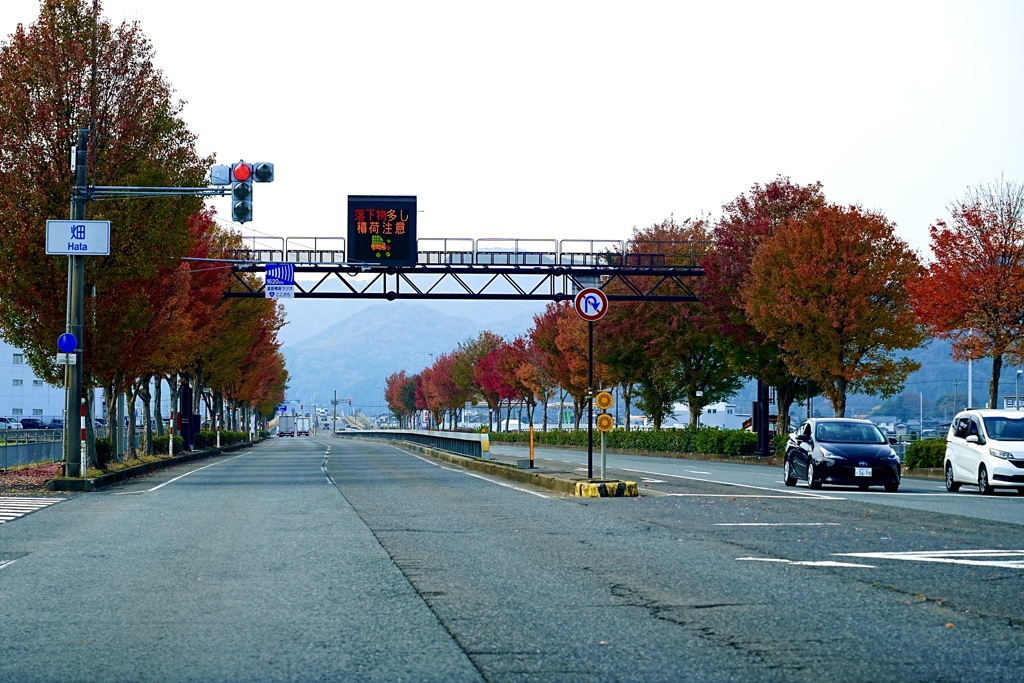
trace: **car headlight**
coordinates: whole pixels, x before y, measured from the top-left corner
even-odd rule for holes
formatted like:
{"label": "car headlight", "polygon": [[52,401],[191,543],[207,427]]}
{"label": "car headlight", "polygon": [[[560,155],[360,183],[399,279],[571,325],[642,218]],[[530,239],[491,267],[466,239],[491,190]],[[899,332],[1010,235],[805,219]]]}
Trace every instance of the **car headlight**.
{"label": "car headlight", "polygon": [[989,452],[992,456],[1003,459],[1014,459],[1013,454],[1009,452],[989,447]]}
{"label": "car headlight", "polygon": [[829,459],[844,459],[843,457],[832,452],[822,447],[821,446],[820,452],[823,457]]}
{"label": "car headlight", "polygon": [[890,459],[900,460],[898,455],[895,451],[891,449],[889,455]]}

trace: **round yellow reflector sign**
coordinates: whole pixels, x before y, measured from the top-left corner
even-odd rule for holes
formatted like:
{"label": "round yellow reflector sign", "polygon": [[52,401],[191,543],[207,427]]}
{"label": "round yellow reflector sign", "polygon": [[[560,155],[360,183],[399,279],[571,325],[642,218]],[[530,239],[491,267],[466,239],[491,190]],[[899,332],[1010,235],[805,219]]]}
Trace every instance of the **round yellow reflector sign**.
{"label": "round yellow reflector sign", "polygon": [[614,400],[612,394],[606,391],[600,391],[595,398],[595,405],[601,410],[608,410],[614,404]]}
{"label": "round yellow reflector sign", "polygon": [[603,413],[596,417],[596,425],[599,431],[604,432],[609,432],[615,427],[615,419],[611,414]]}

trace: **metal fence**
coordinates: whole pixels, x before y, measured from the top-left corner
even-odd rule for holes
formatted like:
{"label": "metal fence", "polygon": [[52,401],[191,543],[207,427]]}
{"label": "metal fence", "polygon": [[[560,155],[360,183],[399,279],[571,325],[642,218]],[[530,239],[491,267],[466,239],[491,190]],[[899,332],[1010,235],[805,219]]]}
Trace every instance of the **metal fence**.
{"label": "metal fence", "polygon": [[42,462],[54,461],[63,459],[63,430],[46,429],[16,430],[0,430],[0,469],[4,470],[19,466]]}
{"label": "metal fence", "polygon": [[476,458],[487,457],[484,450],[483,444],[487,439],[486,435],[475,433],[466,433],[437,431],[403,430],[395,429],[393,430],[362,430],[347,432],[340,432],[335,436],[409,441],[430,447]]}

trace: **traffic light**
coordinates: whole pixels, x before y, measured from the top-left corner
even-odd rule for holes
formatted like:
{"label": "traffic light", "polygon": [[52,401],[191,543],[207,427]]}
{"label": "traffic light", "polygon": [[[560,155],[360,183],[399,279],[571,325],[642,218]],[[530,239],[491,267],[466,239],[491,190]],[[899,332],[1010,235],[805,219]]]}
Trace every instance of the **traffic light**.
{"label": "traffic light", "polygon": [[252,193],[253,171],[252,165],[240,161],[231,165],[231,184],[232,190],[231,194],[232,220],[241,223],[247,222],[252,219]]}
{"label": "traffic light", "polygon": [[253,178],[255,182],[272,182],[274,179],[274,166],[272,163],[264,162],[257,162],[252,164]]}

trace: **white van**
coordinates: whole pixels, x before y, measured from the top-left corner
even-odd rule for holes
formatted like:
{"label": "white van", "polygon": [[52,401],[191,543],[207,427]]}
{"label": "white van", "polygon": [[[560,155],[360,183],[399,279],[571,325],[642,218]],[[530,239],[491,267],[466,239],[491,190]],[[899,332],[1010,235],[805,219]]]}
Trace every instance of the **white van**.
{"label": "white van", "polygon": [[944,463],[946,488],[951,492],[957,492],[961,485],[977,486],[982,494],[991,494],[998,488],[1015,488],[1019,494],[1024,495],[1024,411],[1006,410],[970,409],[957,414],[949,428]]}

